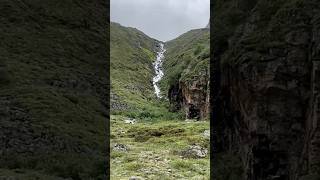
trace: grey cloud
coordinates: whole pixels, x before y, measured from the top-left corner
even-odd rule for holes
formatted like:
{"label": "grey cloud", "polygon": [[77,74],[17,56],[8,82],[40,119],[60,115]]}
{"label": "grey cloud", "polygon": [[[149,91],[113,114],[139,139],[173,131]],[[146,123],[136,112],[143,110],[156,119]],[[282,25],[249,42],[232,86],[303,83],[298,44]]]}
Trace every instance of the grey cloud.
{"label": "grey cloud", "polygon": [[163,41],[165,41],[173,39],[186,32],[192,29],[202,28],[206,26],[209,20],[210,12],[210,0],[111,0],[111,21],[117,22],[125,26],[134,27],[142,31],[151,37]]}

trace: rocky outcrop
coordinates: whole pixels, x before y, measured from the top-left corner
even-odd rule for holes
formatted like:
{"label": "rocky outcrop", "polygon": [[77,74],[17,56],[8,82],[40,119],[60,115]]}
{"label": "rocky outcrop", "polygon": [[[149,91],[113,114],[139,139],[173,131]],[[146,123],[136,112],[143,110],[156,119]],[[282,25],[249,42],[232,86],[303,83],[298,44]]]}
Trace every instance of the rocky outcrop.
{"label": "rocky outcrop", "polygon": [[189,147],[185,150],[182,150],[181,155],[184,158],[203,158],[207,156],[208,152],[208,150],[207,149],[197,145],[193,145]]}
{"label": "rocky outcrop", "polygon": [[183,98],[182,91],[179,85],[180,84],[174,84],[170,86],[168,93],[168,98],[170,102],[170,111],[176,111],[180,110],[182,106]]}
{"label": "rocky outcrop", "polygon": [[[218,113],[215,123],[215,146],[217,152],[234,152],[240,155],[245,173],[245,179],[251,180],[270,179],[296,180],[301,179],[305,176],[317,178],[320,166],[320,121],[318,117],[318,100],[320,48],[320,7],[316,1],[301,1],[282,3],[276,1],[270,2],[261,0],[256,2],[251,8],[249,16],[242,19],[242,23],[236,26],[235,31],[223,42],[222,38],[215,48],[213,58],[220,63],[222,69],[215,71],[221,75],[220,91],[217,95],[219,100],[215,101],[217,109],[212,109]],[[272,6],[272,12],[262,11],[268,7]]]}
{"label": "rocky outcrop", "polygon": [[121,99],[116,93],[112,92],[110,94],[110,111],[124,111],[130,108],[128,106],[127,103],[123,102]]}
{"label": "rocky outcrop", "polygon": [[209,83],[208,76],[200,76],[202,77],[198,77],[193,81],[180,81],[178,85],[173,85],[169,90],[169,91],[168,95],[171,106],[171,111],[177,111],[181,109],[183,109],[186,115],[186,119],[203,119],[207,117],[209,112]]}
{"label": "rocky outcrop", "polygon": [[[166,43],[167,50],[164,62],[164,81],[168,87],[168,99],[169,99],[172,111],[179,111],[181,110],[185,112],[186,119],[204,119],[208,116],[209,108],[209,35],[209,29],[195,29],[197,30],[192,30],[184,34],[173,40]],[[162,88],[166,90],[166,87]]]}
{"label": "rocky outcrop", "polygon": [[182,94],[183,98],[182,104],[185,110],[187,119],[191,118],[202,119],[206,118],[208,114],[209,106],[209,93],[208,88],[209,83],[208,76],[202,76],[198,78],[197,79],[197,80],[189,82],[185,82],[181,81],[180,86],[182,90]]}

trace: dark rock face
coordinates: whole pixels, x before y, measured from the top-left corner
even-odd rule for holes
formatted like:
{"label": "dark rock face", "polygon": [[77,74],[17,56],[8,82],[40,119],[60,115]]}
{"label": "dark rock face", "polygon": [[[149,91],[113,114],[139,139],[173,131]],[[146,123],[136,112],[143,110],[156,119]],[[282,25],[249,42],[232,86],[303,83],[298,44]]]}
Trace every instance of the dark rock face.
{"label": "dark rock face", "polygon": [[200,77],[197,80],[189,82],[180,82],[180,86],[182,90],[183,100],[182,104],[185,110],[187,119],[203,119],[207,117],[209,108],[209,93],[208,89],[209,85],[208,76],[204,75]]}
{"label": "dark rock face", "polygon": [[208,91],[209,85],[208,77],[206,76],[201,76],[201,77],[196,79],[196,80],[189,82],[180,81],[179,84],[173,85],[169,90],[168,96],[170,101],[171,109],[173,111],[177,111],[183,108],[186,114],[186,118],[189,119],[203,119],[207,117],[208,116],[209,108],[209,95]]}
{"label": "dark rock face", "polygon": [[218,111],[219,117],[216,123],[216,147],[218,152],[235,151],[241,156],[245,173],[245,179],[251,180],[270,179],[296,180],[307,175],[319,173],[320,165],[320,125],[318,117],[319,101],[318,89],[319,85],[320,35],[320,5],[314,1],[278,4],[274,7],[276,13],[269,14],[269,18],[266,18],[259,6],[267,1],[260,0],[251,11],[250,15],[241,24],[237,26],[233,34],[228,38],[227,44],[220,43],[225,47],[214,47],[223,51],[217,50],[213,58],[221,63],[221,93],[219,97],[221,103]]}
{"label": "dark rock face", "polygon": [[170,110],[173,111],[177,111],[181,109],[181,107],[183,100],[182,91],[179,86],[178,84],[175,84],[171,86],[168,92],[168,96],[170,101]]}

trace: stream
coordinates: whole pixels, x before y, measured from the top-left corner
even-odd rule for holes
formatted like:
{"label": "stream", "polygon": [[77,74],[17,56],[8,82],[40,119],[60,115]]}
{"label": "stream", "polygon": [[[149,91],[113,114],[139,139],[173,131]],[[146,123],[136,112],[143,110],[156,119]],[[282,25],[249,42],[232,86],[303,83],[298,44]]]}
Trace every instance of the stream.
{"label": "stream", "polygon": [[153,64],[155,70],[156,76],[153,77],[153,84],[155,91],[155,93],[158,98],[162,98],[161,94],[160,93],[160,87],[159,89],[158,82],[160,81],[164,74],[162,68],[162,66],[164,58],[164,54],[166,50],[164,48],[164,44],[162,43],[160,43],[160,49],[158,53],[157,51],[157,55],[156,60]]}

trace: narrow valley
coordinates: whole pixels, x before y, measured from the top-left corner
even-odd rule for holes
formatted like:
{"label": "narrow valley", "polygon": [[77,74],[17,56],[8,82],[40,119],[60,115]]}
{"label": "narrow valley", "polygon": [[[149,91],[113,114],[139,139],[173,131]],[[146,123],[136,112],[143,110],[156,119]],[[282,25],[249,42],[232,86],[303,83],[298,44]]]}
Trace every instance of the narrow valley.
{"label": "narrow valley", "polygon": [[[111,151],[111,180],[146,179],[209,179],[210,166],[209,161],[209,141],[210,137],[209,122],[204,116],[190,116],[191,106],[195,109],[202,109],[200,105],[207,103],[202,99],[207,97],[207,79],[203,80],[204,71],[208,74],[208,62],[200,67],[208,59],[209,39],[209,29],[193,30],[171,41],[164,43],[149,37],[142,32],[134,28],[124,27],[116,23],[111,23]],[[187,87],[183,90],[190,89],[189,93],[182,92],[179,82],[184,83],[197,84],[197,93],[193,86]],[[179,97],[174,101],[170,88],[176,82],[179,93],[175,94]],[[194,72],[188,80],[180,78],[189,76],[189,72]],[[186,49],[182,49],[184,42],[188,44]],[[176,65],[167,66],[177,60]],[[172,108],[177,103],[180,108]],[[193,36],[196,31],[198,36]]]}

